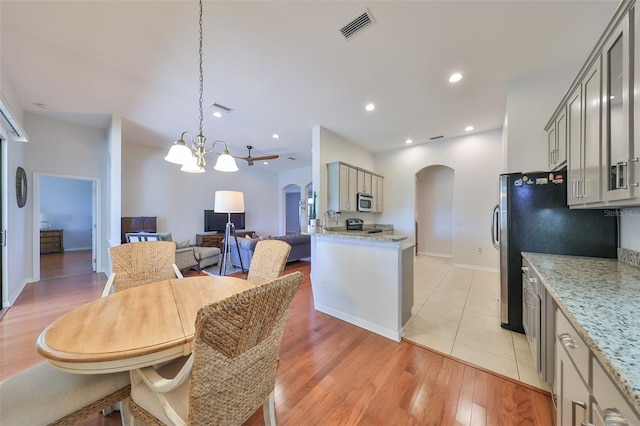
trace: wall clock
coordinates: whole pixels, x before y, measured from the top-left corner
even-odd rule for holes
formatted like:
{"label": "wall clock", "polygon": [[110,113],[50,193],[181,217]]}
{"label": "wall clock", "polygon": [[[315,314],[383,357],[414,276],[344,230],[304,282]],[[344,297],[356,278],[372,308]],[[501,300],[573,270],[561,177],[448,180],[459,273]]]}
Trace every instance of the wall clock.
{"label": "wall clock", "polygon": [[18,167],[16,173],[16,195],[18,207],[21,208],[25,206],[27,197],[27,178],[25,170],[21,167]]}

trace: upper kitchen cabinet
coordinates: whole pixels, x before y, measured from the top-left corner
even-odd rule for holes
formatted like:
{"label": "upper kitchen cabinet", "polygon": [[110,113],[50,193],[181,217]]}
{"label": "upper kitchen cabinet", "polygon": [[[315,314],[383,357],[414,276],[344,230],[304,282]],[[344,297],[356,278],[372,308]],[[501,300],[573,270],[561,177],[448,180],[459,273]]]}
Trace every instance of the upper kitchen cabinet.
{"label": "upper kitchen cabinet", "polygon": [[600,201],[600,179],[601,93],[601,64],[599,56],[589,69],[582,80],[568,98],[565,117],[567,125],[566,130],[569,154],[567,200],[569,205],[576,206]]}
{"label": "upper kitchen cabinet", "polygon": [[608,38],[603,48],[602,56],[603,66],[602,72],[603,82],[602,134],[603,184],[602,200],[607,201],[625,200],[634,197],[634,188],[638,184],[630,180],[634,177],[631,169],[636,167],[637,160],[634,156],[633,137],[632,133],[630,102],[633,97],[633,82],[630,77],[632,73],[630,58],[634,57],[631,51],[632,30],[630,23],[634,12],[632,8],[620,22]]}
{"label": "upper kitchen cabinet", "polygon": [[564,107],[559,113],[557,117],[552,121],[547,129],[548,143],[548,147],[549,169],[556,169],[565,164],[567,160],[567,127],[566,110]]}
{"label": "upper kitchen cabinet", "polygon": [[372,174],[362,169],[357,169],[357,192],[370,195],[373,195],[372,190]]}
{"label": "upper kitchen cabinet", "polygon": [[358,211],[357,202],[357,194],[362,193],[372,196],[372,204],[371,213],[381,213],[383,209],[383,182],[384,178],[369,171],[340,162],[327,163],[328,177],[328,208],[338,212],[354,212]]}
{"label": "upper kitchen cabinet", "polygon": [[640,33],[640,25],[635,18],[635,1],[623,0],[571,86],[545,128],[548,138],[550,167],[555,168],[561,165],[562,158],[561,149],[563,137],[566,138],[568,179],[567,201],[571,207],[590,208],[622,207],[640,205],[640,171],[638,161],[640,153],[640,93],[636,94],[634,88],[640,86],[640,40],[634,40]]}
{"label": "upper kitchen cabinet", "polygon": [[383,205],[384,195],[383,197],[384,189],[384,177],[376,175],[372,175],[372,190],[373,202],[372,213],[383,213]]}
{"label": "upper kitchen cabinet", "polygon": [[328,208],[337,212],[353,212],[357,211],[357,183],[358,169],[341,162],[327,163],[328,175]]}

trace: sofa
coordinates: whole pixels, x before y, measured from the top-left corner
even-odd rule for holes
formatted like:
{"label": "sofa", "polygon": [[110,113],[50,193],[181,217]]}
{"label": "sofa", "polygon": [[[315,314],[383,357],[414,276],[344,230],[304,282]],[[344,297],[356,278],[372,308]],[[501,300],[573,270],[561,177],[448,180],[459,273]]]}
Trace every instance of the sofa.
{"label": "sofa", "polygon": [[[237,238],[239,250],[243,265],[245,269],[249,268],[256,244],[261,240],[276,239],[284,241],[291,245],[291,251],[286,261],[289,262],[311,257],[311,252],[310,235],[294,234],[282,236],[251,238]],[[235,239],[232,238],[229,246],[231,263],[233,266],[240,267],[240,260],[236,246]]]}
{"label": "sofa", "polygon": [[[216,247],[200,247],[190,245],[189,240],[180,242],[176,242],[176,248],[175,263],[179,270],[184,270],[194,268],[200,270],[218,264],[221,256],[221,250]],[[137,233],[127,233],[126,238],[127,242],[151,241],[172,241],[171,233],[152,233],[141,232]]]}

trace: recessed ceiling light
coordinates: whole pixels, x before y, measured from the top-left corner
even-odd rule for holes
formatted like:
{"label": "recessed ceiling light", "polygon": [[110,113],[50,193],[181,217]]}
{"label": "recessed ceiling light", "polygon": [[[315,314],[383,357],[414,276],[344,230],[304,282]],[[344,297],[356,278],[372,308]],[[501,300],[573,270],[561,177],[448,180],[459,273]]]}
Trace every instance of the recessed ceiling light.
{"label": "recessed ceiling light", "polygon": [[465,126],[465,131],[470,132],[468,131],[473,131],[474,129],[474,127],[472,126],[467,126],[466,128]]}
{"label": "recessed ceiling light", "polygon": [[412,139],[408,139],[404,142],[407,144],[412,144],[413,142],[413,140]]}
{"label": "recessed ceiling light", "polygon": [[371,111],[375,110],[375,105],[371,103],[370,103],[366,105],[365,108],[367,111]]}
{"label": "recessed ceiling light", "polygon": [[264,165],[268,165],[269,163],[266,161],[263,162]]}
{"label": "recessed ceiling light", "polygon": [[279,135],[277,134],[273,134],[272,137],[274,139],[278,139],[279,137]]}
{"label": "recessed ceiling light", "polygon": [[462,78],[462,74],[457,72],[455,73],[454,73],[449,77],[449,81],[450,83],[454,83],[460,81]]}
{"label": "recessed ceiling light", "polygon": [[221,118],[222,117],[222,113],[218,111],[214,111],[212,115],[217,118]]}

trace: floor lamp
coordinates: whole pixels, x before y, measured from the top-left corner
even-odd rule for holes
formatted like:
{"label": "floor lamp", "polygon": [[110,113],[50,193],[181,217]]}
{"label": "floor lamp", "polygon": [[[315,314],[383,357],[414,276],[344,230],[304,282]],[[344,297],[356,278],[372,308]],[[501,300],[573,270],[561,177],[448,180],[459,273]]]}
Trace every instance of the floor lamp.
{"label": "floor lamp", "polygon": [[226,275],[226,270],[228,258],[230,254],[230,241],[232,235],[235,240],[235,244],[239,259],[241,268],[243,273],[245,272],[240,252],[234,224],[231,222],[230,213],[244,213],[244,202],[243,193],[238,191],[216,191],[214,201],[214,211],[217,213],[227,213],[228,219],[225,230],[225,235],[222,255],[219,272],[220,275]]}

